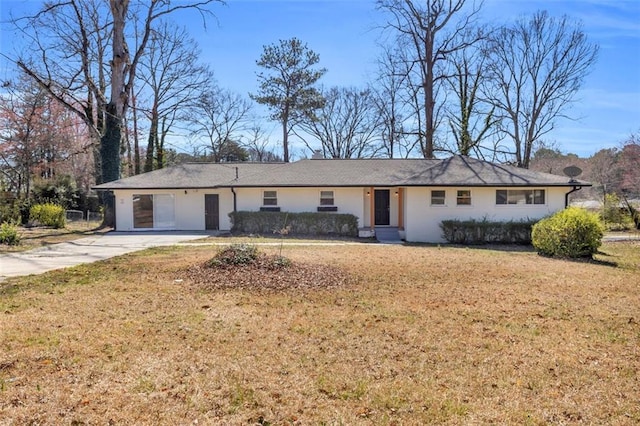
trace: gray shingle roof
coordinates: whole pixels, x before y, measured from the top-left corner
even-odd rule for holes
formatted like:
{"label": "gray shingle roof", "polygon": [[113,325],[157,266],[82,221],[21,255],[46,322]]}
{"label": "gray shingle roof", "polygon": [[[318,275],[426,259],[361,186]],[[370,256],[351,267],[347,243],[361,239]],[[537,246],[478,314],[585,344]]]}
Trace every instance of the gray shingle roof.
{"label": "gray shingle roof", "polygon": [[572,186],[576,185],[591,186],[585,182],[569,182],[569,178],[510,166],[497,164],[462,156],[454,156],[447,159],[390,159],[302,160],[291,163],[187,163],[135,176],[96,186],[97,190],[131,189],[173,189],[231,187],[299,187],[392,186]]}

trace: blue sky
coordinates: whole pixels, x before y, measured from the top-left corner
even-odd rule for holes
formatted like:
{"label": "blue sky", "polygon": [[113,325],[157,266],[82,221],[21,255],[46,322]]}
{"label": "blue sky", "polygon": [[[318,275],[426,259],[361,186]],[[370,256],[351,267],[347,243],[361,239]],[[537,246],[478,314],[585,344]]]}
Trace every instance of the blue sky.
{"label": "blue sky", "polygon": [[[320,55],[320,65],[329,70],[321,82],[326,86],[363,86],[373,71],[378,49],[376,42],[379,32],[377,26],[382,20],[373,0],[229,0],[226,6],[216,5],[214,11],[218,19],[209,21],[206,32],[192,14],[181,17],[201,46],[204,61],[210,64],[220,85],[243,94],[256,91],[256,74],[259,70],[255,64],[265,45],[293,37],[299,38]],[[619,146],[632,133],[640,133],[640,0],[485,0],[482,21],[494,23],[508,23],[520,16],[544,9],[554,16],[565,14],[581,21],[590,40],[600,45],[598,61],[577,96],[578,100],[567,112],[578,120],[560,120],[546,139],[557,144],[562,151],[588,156],[603,148]],[[21,8],[38,6],[38,1],[0,1],[1,15],[4,22],[9,11],[19,14]],[[8,50],[12,42],[5,32],[0,39],[0,52]],[[4,77],[6,71],[0,66],[0,78]]]}

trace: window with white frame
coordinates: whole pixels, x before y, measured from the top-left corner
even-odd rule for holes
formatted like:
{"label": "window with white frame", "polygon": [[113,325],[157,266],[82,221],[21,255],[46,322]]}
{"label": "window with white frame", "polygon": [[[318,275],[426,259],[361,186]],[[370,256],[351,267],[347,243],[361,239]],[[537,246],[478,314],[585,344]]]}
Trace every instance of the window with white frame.
{"label": "window with white frame", "polygon": [[277,191],[270,190],[268,191],[263,191],[263,205],[266,206],[276,206],[278,205],[277,196]]}
{"label": "window with white frame", "polygon": [[471,190],[457,190],[457,205],[471,205]]}
{"label": "window with white frame", "polygon": [[542,205],[546,203],[545,190],[541,189],[510,189],[508,190],[496,190],[496,205]]}
{"label": "window with white frame", "polygon": [[431,193],[431,205],[445,205],[446,195],[446,191],[444,190],[432,190]]}
{"label": "window with white frame", "polygon": [[138,229],[143,228],[171,228],[175,227],[175,200],[173,194],[133,194],[133,216],[134,228]]}
{"label": "window with white frame", "polygon": [[320,191],[320,206],[333,206],[334,204],[334,191],[330,190],[323,190],[325,191]]}

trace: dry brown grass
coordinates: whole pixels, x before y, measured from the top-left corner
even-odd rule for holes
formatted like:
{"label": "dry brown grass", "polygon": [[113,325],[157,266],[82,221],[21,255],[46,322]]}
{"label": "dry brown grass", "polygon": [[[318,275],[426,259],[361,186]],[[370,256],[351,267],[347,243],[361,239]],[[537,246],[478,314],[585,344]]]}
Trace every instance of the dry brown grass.
{"label": "dry brown grass", "polygon": [[0,244],[0,253],[17,252],[29,250],[52,244],[69,241],[102,232],[108,232],[112,228],[101,228],[101,223],[94,221],[89,222],[85,221],[79,221],[75,222],[67,222],[66,228],[56,229],[49,227],[34,227],[30,228],[18,227],[18,234],[21,240],[19,245],[10,245]]}
{"label": "dry brown grass", "polygon": [[640,243],[606,244],[597,262],[574,262],[542,258],[531,252],[457,248],[383,246],[284,247],[283,254],[296,262],[329,265],[349,274],[349,283],[337,288],[285,289],[263,293],[244,288],[206,290],[192,284],[183,267],[200,264],[211,257],[214,249],[205,247],[156,249],[95,264],[28,278],[10,280],[0,286],[0,424],[273,424],[413,425],[418,424],[595,424],[628,425],[640,423]]}

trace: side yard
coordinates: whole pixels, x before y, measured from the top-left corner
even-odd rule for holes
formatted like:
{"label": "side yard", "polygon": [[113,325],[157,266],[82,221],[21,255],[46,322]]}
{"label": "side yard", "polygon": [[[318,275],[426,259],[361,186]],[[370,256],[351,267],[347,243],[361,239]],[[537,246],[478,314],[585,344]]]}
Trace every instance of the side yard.
{"label": "side yard", "polygon": [[35,227],[31,228],[21,227],[17,227],[20,244],[16,245],[12,245],[0,244],[0,253],[17,252],[29,250],[52,244],[70,241],[98,233],[107,232],[112,228],[101,228],[101,221],[69,221],[65,228],[56,229],[49,227]]}

